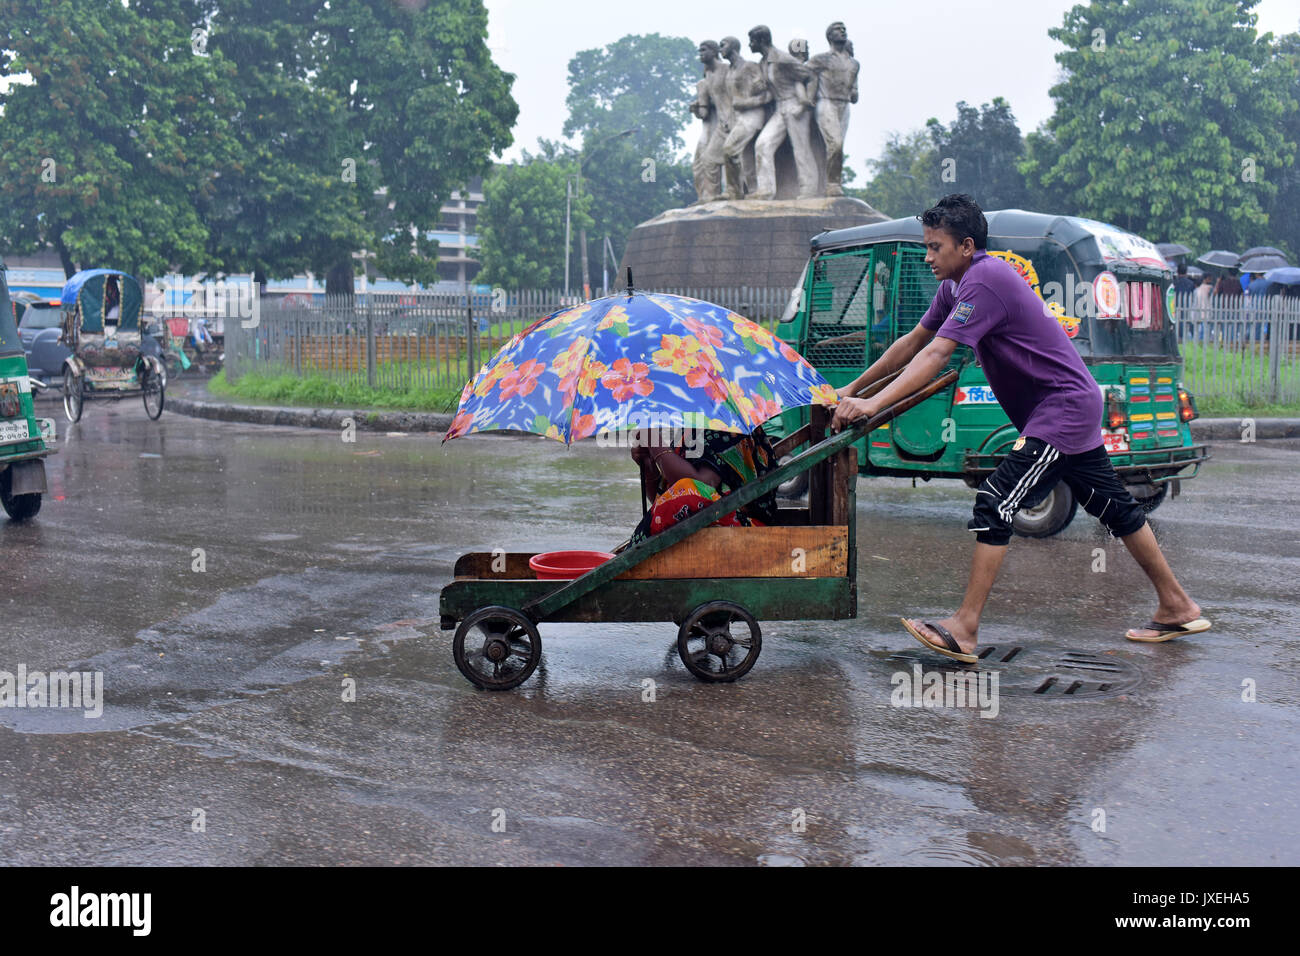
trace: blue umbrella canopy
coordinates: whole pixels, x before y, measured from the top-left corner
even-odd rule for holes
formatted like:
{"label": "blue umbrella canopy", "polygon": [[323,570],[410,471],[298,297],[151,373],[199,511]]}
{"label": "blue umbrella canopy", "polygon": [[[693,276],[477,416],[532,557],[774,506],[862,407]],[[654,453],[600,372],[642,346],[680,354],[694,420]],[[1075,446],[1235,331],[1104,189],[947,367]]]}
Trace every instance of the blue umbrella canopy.
{"label": "blue umbrella canopy", "polygon": [[1300,267],[1293,267],[1289,266],[1266,271],[1263,278],[1270,284],[1287,286],[1300,285]]}
{"label": "blue umbrella canopy", "polygon": [[508,341],[463,389],[457,414],[444,440],[480,431],[512,430],[537,433],[569,444],[602,431],[623,431],[638,428],[694,428],[747,433],[782,411],[812,404],[835,405],[835,389],[794,349],[758,324],[723,307],[693,298],[664,294],[616,294],[555,312],[532,325]]}

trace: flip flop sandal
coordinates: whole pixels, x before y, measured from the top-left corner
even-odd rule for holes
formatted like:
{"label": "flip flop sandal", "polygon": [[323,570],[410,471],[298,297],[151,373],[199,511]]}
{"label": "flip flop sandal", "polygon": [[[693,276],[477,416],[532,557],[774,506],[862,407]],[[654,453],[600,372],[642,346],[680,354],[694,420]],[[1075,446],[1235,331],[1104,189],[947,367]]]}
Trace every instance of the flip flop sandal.
{"label": "flip flop sandal", "polygon": [[921,621],[922,625],[931,629],[944,640],[946,647],[935,644],[927,639],[905,619],[900,618],[901,623],[912,636],[929,649],[944,656],[966,663],[978,663],[978,656],[963,652],[951,633],[941,625],[927,621]]}
{"label": "flip flop sandal", "polygon": [[1165,642],[1182,635],[1194,634],[1206,631],[1212,626],[1210,621],[1204,618],[1199,618],[1184,624],[1177,624],[1165,623],[1152,620],[1142,626],[1141,630],[1152,630],[1157,632],[1156,636],[1146,637],[1135,637],[1130,633],[1126,633],[1126,638],[1131,641],[1147,643]]}

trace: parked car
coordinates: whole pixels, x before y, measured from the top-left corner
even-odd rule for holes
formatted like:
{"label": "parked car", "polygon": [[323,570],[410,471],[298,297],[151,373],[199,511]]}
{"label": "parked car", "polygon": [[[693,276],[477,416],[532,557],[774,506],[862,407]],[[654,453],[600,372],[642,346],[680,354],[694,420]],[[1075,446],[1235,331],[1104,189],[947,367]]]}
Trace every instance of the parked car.
{"label": "parked car", "polygon": [[40,300],[28,303],[21,316],[18,328],[25,352],[30,375],[47,382],[57,376],[61,376],[64,361],[72,352],[60,342],[62,313],[59,301]]}

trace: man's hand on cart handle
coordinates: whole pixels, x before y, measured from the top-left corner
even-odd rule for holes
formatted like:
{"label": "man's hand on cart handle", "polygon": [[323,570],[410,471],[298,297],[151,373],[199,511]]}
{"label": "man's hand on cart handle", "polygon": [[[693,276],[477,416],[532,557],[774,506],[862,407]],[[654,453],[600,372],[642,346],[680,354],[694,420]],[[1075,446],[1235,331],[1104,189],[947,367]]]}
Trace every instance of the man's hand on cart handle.
{"label": "man's hand on cart handle", "polygon": [[858,419],[872,417],[900,400],[922,389],[939,374],[951,355],[957,343],[944,337],[935,337],[928,346],[922,349],[888,385],[869,398],[844,398],[837,406],[830,426],[832,431],[837,433]]}

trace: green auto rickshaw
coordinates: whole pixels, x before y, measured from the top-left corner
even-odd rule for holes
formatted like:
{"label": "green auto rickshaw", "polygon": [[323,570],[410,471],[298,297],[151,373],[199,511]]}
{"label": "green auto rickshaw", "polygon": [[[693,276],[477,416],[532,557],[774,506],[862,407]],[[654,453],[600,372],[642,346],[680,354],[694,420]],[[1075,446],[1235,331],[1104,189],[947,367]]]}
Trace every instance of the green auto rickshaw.
{"label": "green auto rickshaw", "polygon": [[53,452],[54,424],[52,419],[38,419],[35,415],[31,389],[44,387],[29,376],[24,350],[16,325],[14,311],[7,285],[4,262],[0,258],[0,504],[12,520],[19,521],[29,519],[39,513],[43,495],[47,491],[44,458]]}
{"label": "green auto rickshaw", "polygon": [[[1179,479],[1194,477],[1208,455],[1205,447],[1192,442],[1189,423],[1197,415],[1193,398],[1183,386],[1175,325],[1165,302],[1172,273],[1154,246],[1140,237],[1094,220],[1014,210],[986,212],[989,228],[987,251],[1012,265],[1055,314],[1097,382],[1106,402],[1100,434],[1118,473],[1149,512],[1180,489]],[[777,331],[835,386],[849,383],[923,317],[939,285],[925,261],[922,226],[915,217],[820,233],[811,240],[811,256]],[[961,479],[973,488],[994,470],[1019,436],[994,397],[970,347],[958,346],[950,363],[961,371],[954,385],[867,436],[858,447],[861,474]],[[1070,523],[1078,505],[1063,482],[1037,508],[1020,510],[1013,525],[1018,533],[1036,538],[1054,534]],[[798,428],[807,412],[791,411],[766,430],[780,434]]]}

